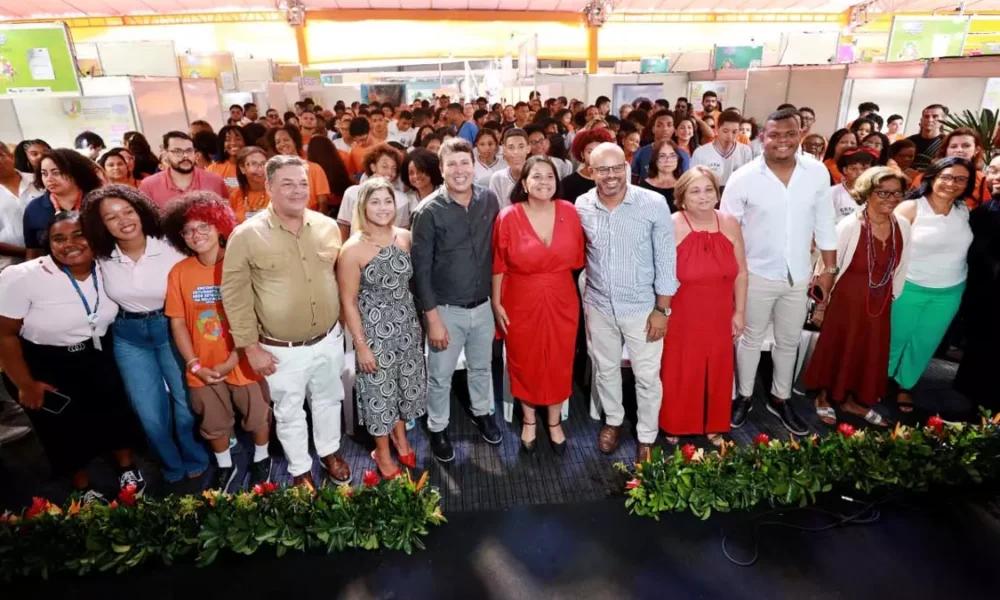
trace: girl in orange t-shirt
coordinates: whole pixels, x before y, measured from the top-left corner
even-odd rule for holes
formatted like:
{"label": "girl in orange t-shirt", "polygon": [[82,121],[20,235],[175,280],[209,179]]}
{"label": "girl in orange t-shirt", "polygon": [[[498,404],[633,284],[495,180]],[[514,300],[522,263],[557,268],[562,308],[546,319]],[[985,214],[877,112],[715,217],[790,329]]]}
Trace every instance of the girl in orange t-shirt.
{"label": "girl in orange t-shirt", "polygon": [[834,185],[841,183],[844,177],[837,167],[837,159],[845,152],[859,146],[856,135],[848,129],[840,129],[834,133],[831,137],[824,156],[824,165],[826,165],[830,173]]}
{"label": "girl in orange t-shirt", "polygon": [[238,187],[230,193],[229,202],[239,224],[268,207],[270,200],[266,187],[265,168],[267,160],[267,156],[264,150],[258,147],[250,146],[241,150],[237,158],[238,172]]}
{"label": "girl in orange t-shirt", "polygon": [[222,127],[219,133],[219,151],[215,162],[208,166],[206,170],[223,178],[230,193],[238,188],[238,174],[237,157],[246,144],[242,128],[234,125]]}
{"label": "girl in orange t-shirt", "polygon": [[270,400],[266,385],[250,365],[245,355],[238,352],[231,336],[221,297],[222,265],[225,252],[223,243],[237,225],[235,216],[227,203],[210,192],[190,192],[169,206],[161,224],[169,243],[189,257],[174,265],[169,274],[164,312],[170,320],[171,333],[178,350],[185,361],[192,408],[201,419],[200,430],[215,454],[218,468],[212,487],[227,493],[230,484],[246,475],[239,472],[230,455],[230,438],[233,432],[235,413],[241,414],[241,427],[252,434],[255,448],[250,470],[250,487],[270,481],[271,462],[268,449],[270,433]]}

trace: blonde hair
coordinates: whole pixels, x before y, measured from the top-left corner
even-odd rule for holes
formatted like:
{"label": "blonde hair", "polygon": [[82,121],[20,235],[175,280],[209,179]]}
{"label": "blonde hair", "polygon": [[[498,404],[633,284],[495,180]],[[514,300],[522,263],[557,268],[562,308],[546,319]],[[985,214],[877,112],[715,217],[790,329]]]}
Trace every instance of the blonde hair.
{"label": "blonde hair", "polygon": [[715,191],[717,198],[717,202],[721,199],[720,186],[717,178],[713,170],[706,166],[702,165],[697,165],[689,168],[677,181],[675,185],[674,200],[675,207],[679,210],[685,210],[685,197],[689,186],[697,179],[701,177],[707,177]]}
{"label": "blonde hair", "polygon": [[379,176],[369,178],[361,184],[358,193],[358,200],[355,205],[352,220],[352,230],[356,232],[363,232],[367,231],[369,224],[367,217],[367,207],[374,193],[380,190],[386,190],[390,195],[393,200],[394,214],[394,222],[397,209],[395,205],[395,190],[392,184],[386,179]]}
{"label": "blonde hair", "polygon": [[908,183],[905,177],[896,170],[888,167],[880,166],[867,169],[855,182],[853,187],[850,191],[852,197],[859,205],[863,205],[867,202],[870,195],[885,181],[889,179],[894,179],[900,182],[901,190],[905,193],[908,189]]}

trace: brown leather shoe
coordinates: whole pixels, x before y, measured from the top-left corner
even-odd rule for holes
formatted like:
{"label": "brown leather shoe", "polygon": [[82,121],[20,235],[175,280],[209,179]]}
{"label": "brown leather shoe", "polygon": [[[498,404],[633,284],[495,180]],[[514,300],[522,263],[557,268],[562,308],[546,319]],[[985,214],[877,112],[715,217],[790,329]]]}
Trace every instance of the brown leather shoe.
{"label": "brown leather shoe", "polygon": [[598,446],[600,451],[605,454],[611,454],[618,448],[619,440],[620,426],[603,425],[600,431],[598,439]]}
{"label": "brown leather shoe", "polygon": [[307,472],[301,475],[293,477],[293,485],[297,487],[307,487],[311,489],[315,490],[315,483],[312,476],[311,472]]}
{"label": "brown leather shoe", "polygon": [[639,442],[637,448],[636,463],[640,463],[647,462],[651,461],[651,456],[653,445],[647,443],[643,443]]}
{"label": "brown leather shoe", "polygon": [[321,463],[332,481],[339,485],[346,484],[350,482],[352,478],[352,474],[348,463],[344,460],[336,453],[321,458]]}

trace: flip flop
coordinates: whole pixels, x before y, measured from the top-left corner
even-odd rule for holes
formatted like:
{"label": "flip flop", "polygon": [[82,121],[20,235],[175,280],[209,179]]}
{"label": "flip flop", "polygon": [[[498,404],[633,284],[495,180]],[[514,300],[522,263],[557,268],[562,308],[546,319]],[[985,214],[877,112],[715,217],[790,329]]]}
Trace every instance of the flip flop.
{"label": "flip flop", "polygon": [[836,425],[837,421],[836,412],[832,406],[818,407],[815,408],[816,413],[822,422],[831,426]]}
{"label": "flip flop", "polygon": [[884,418],[878,413],[873,410],[869,409],[866,414],[862,416],[865,421],[873,425],[880,427],[889,427],[890,422]]}
{"label": "flip flop", "polygon": [[708,441],[716,447],[722,447],[725,443],[725,442],[721,434],[708,434],[707,437]]}

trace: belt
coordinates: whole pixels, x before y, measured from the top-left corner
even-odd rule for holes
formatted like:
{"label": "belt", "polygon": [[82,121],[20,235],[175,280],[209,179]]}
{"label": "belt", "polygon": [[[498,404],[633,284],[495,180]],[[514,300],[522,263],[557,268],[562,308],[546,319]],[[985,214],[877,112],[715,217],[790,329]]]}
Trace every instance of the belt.
{"label": "belt", "polygon": [[334,327],[321,334],[303,341],[292,342],[274,339],[263,336],[259,336],[259,343],[264,345],[282,347],[303,347],[315,345],[337,329],[337,324]]}
{"label": "belt", "polygon": [[162,308],[154,311],[142,312],[135,312],[124,310],[119,311],[118,317],[125,319],[134,320],[152,318],[165,316]]}
{"label": "belt", "polygon": [[472,309],[477,307],[489,301],[489,297],[482,299],[478,300],[465,304],[444,304],[443,306],[455,307],[459,308],[468,309]]}

